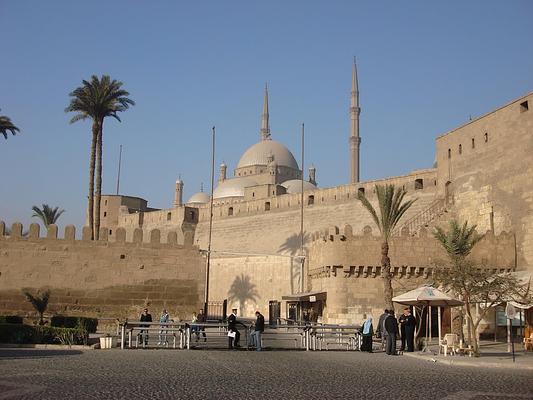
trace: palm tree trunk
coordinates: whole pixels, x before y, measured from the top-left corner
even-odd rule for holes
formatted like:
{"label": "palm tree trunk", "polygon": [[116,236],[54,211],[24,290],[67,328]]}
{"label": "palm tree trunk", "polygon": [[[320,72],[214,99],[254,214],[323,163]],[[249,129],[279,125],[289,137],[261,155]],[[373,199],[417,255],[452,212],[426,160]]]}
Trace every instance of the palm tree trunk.
{"label": "palm tree trunk", "polygon": [[388,257],[389,247],[388,242],[386,241],[382,243],[381,250],[382,257],[381,261],[382,269],[382,274],[384,286],[384,298],[385,306],[390,310],[394,310],[394,306],[392,300],[393,295],[391,270],[390,263],[390,258]]}
{"label": "palm tree trunk", "polygon": [[89,183],[88,208],[88,223],[91,229],[91,240],[94,240],[94,183],[95,169],[96,147],[97,140],[98,134],[98,125],[97,121],[93,121],[92,130],[91,155],[90,153]]}
{"label": "palm tree trunk", "polygon": [[101,190],[102,180],[102,142],[103,124],[103,120],[99,120],[99,129],[97,141],[96,164],[96,181],[95,204],[95,222],[94,220],[95,239],[99,241],[100,221]]}

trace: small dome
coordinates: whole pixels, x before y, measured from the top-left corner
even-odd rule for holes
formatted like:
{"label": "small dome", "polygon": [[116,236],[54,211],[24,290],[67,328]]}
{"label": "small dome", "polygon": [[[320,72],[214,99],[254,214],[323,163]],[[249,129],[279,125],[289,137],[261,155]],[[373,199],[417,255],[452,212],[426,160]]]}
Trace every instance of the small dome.
{"label": "small dome", "polygon": [[[282,183],[281,182],[281,186],[285,187],[287,191],[287,193],[291,194],[294,193],[301,193],[302,181],[298,179],[293,179],[295,180],[289,180]],[[311,183],[307,181],[303,181],[303,187],[304,191],[313,190],[317,189],[317,187]]]}
{"label": "small dome", "polygon": [[267,165],[268,163],[269,157],[274,156],[274,161],[280,166],[284,166],[299,170],[298,165],[292,153],[282,144],[273,140],[265,140],[255,144],[246,150],[240,159],[237,168],[245,167],[255,165]]}
{"label": "small dome", "polygon": [[230,197],[244,197],[244,188],[257,185],[257,182],[251,177],[238,177],[225,180],[218,185],[214,191],[213,196],[214,200],[215,199]]}
{"label": "small dome", "polygon": [[205,204],[209,202],[210,201],[210,197],[207,193],[203,192],[198,192],[191,196],[187,202],[187,204]]}

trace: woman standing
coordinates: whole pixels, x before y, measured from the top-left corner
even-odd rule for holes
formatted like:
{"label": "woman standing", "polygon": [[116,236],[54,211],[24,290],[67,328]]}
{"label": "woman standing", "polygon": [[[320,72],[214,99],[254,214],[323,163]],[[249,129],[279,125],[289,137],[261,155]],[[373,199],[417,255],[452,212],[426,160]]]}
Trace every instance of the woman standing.
{"label": "woman standing", "polygon": [[373,331],[372,318],[373,317],[364,315],[365,321],[363,322],[362,333],[362,340],[361,351],[372,352],[372,341]]}

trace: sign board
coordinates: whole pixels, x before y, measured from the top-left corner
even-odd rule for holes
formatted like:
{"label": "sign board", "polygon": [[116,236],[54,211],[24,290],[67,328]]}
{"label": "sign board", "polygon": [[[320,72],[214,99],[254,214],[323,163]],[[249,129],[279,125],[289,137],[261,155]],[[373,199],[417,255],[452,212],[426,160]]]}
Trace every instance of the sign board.
{"label": "sign board", "polygon": [[316,296],[312,295],[314,296],[309,296],[309,302],[316,302]]}
{"label": "sign board", "polygon": [[[507,326],[508,322],[508,318],[506,317],[504,308],[503,307],[499,308],[500,307],[496,308],[496,318],[497,326],[503,327]],[[518,312],[515,317],[512,321],[512,326],[516,326],[517,327],[523,325],[520,322],[520,317]]]}
{"label": "sign board", "polygon": [[514,319],[516,315],[516,310],[514,306],[511,303],[507,303],[506,307],[505,312],[507,319]]}

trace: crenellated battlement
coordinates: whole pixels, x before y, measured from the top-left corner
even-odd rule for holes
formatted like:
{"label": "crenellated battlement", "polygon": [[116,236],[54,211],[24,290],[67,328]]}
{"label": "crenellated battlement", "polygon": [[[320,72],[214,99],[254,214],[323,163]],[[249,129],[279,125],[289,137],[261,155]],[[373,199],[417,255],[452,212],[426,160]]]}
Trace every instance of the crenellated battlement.
{"label": "crenellated battlement", "polygon": [[[6,226],[4,221],[0,221],[0,240],[21,241],[26,241],[30,242],[55,240],[65,242],[92,243],[96,245],[104,243],[112,243],[117,245],[124,244],[132,244],[140,246],[157,247],[193,247],[193,235],[184,235],[184,245],[178,244],[178,233],[175,231],[170,231],[165,235],[166,241],[162,242],[162,237],[160,229],[152,229],[146,233],[142,228],[135,228],[133,231],[132,240],[127,242],[126,235],[126,229],[121,227],[116,229],[113,241],[109,240],[109,229],[105,227],[100,227],[100,235],[98,241],[91,240],[91,232],[90,227],[86,226],[82,228],[81,240],[76,239],[76,227],[73,225],[67,225],[64,230],[64,234],[63,238],[58,237],[58,227],[54,224],[49,225],[46,234],[41,236],[41,228],[39,224],[35,223],[30,224],[27,234],[23,236],[23,225],[19,222],[12,223],[10,235],[6,235]],[[147,235],[148,240],[143,236]]]}
{"label": "crenellated battlement", "polygon": [[[381,237],[373,234],[372,228],[368,225],[363,228],[360,234],[354,234],[352,227],[346,224],[340,229],[336,225],[312,234],[309,252],[309,274],[311,278],[320,278],[341,276],[346,277],[354,277],[373,278],[381,276]],[[406,227],[401,231],[400,236],[393,236],[389,242],[389,254],[393,276],[397,278],[405,278],[420,277],[426,279],[432,275],[435,267],[439,265],[448,265],[449,261],[447,255],[437,240],[424,228],[420,229],[417,236],[412,236]],[[473,250],[470,256],[471,260],[482,268],[489,269],[494,272],[503,272],[515,270],[515,239],[512,233],[503,232],[496,236],[489,230]]]}

